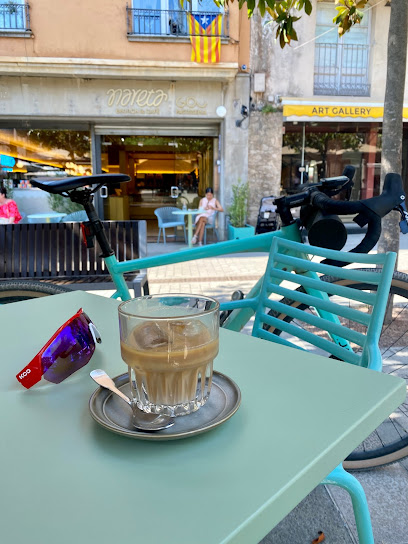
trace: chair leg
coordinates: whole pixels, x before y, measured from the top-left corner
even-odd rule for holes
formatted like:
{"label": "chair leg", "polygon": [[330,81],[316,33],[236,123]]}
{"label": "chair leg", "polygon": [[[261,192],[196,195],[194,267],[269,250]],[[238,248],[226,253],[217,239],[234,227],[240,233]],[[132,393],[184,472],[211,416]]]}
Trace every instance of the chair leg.
{"label": "chair leg", "polygon": [[356,478],[344,470],[342,465],[338,465],[320,484],[325,484],[336,485],[346,490],[351,496],[356,523],[359,541],[360,544],[374,544],[374,540],[370,515],[365,493],[362,486]]}
{"label": "chair leg", "polygon": [[184,239],[186,245],[188,242],[186,230],[185,224],[183,227],[184,231]]}
{"label": "chair leg", "polygon": [[206,244],[207,229],[208,228],[204,227],[204,233],[203,242],[205,246]]}
{"label": "chair leg", "polygon": [[157,238],[157,243],[161,242],[160,241],[161,228],[159,228],[158,239]]}
{"label": "chair leg", "polygon": [[166,232],[164,226],[163,228],[163,236],[164,244],[166,244]]}
{"label": "chair leg", "polygon": [[214,228],[213,231],[214,234],[217,242],[219,242],[219,238],[217,229]]}

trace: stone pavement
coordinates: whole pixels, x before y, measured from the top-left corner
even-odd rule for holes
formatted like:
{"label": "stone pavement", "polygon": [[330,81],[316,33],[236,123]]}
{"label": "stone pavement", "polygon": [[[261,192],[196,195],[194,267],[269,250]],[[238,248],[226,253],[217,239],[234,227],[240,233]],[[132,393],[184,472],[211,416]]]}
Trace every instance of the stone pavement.
{"label": "stone pavement", "polygon": [[[154,268],[148,271],[149,284],[151,294],[177,292],[205,294],[216,297],[221,301],[228,300],[234,290],[240,289],[246,294],[265,270],[267,258],[264,254],[239,254]],[[317,536],[319,530],[326,534],[325,544],[358,544],[351,503],[348,494],[339,488],[318,486],[276,527],[262,540],[262,544],[310,544]],[[408,544],[408,459],[390,466],[354,473],[365,489],[372,518],[376,544]],[[181,249],[181,244],[169,243],[165,246],[161,244],[148,244],[148,254],[153,255]],[[408,272],[408,237],[401,240],[398,270]],[[362,236],[351,235],[345,250],[357,245]],[[96,294],[110,296],[113,291],[92,291]]]}

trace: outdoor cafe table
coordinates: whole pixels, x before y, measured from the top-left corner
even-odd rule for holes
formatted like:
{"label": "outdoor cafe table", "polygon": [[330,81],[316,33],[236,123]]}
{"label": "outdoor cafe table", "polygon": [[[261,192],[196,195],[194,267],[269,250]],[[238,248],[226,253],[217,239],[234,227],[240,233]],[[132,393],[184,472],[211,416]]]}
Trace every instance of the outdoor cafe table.
{"label": "outdoor cafe table", "polygon": [[63,217],[67,214],[64,213],[52,212],[45,212],[47,213],[42,213],[28,214],[27,219],[28,223],[55,223],[60,221],[62,217]]}
{"label": "outdoor cafe table", "polygon": [[197,215],[205,210],[195,209],[187,209],[185,210],[173,211],[172,213],[175,215],[187,215],[188,221],[187,228],[188,246],[192,248],[192,239],[193,235],[192,220],[193,215]]}
{"label": "outdoor cafe table", "polygon": [[[405,382],[400,379],[225,330],[220,330],[220,351],[214,368],[232,378],[242,390],[242,404],[232,418],[210,431],[190,438],[162,442],[137,440],[118,435],[98,425],[89,414],[88,401],[96,386],[89,376],[90,369],[103,368],[113,377],[127,371],[120,357],[117,309],[118,301],[79,291],[0,307],[1,325],[0,405],[1,413],[1,542],[40,544],[107,544],[133,542],[148,544],[182,544],[257,543],[287,514],[359,443],[405,399]],[[27,391],[16,381],[15,374],[25,366],[59,327],[81,307],[86,311],[100,331],[103,341],[87,366],[59,385],[36,386]]]}

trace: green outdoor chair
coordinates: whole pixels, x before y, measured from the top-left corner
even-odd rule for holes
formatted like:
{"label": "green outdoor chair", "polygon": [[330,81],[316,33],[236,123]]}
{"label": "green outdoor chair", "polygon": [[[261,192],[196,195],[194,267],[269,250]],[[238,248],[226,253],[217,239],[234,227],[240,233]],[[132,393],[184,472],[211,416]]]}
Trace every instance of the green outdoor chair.
{"label": "green outdoor chair", "polygon": [[[319,248],[278,238],[274,238],[261,288],[259,294],[251,298],[221,304],[220,310],[233,310],[237,308],[250,308],[256,313],[251,335],[298,349],[305,349],[304,345],[295,344],[295,339],[324,351],[339,360],[380,371],[382,367],[381,353],[378,344],[381,331],[396,259],[396,253],[378,254],[357,254]],[[351,495],[360,544],[374,544],[370,515],[364,491],[358,480],[348,473],[339,465],[320,483],[337,485],[345,489]],[[382,268],[381,272],[356,270],[332,266],[323,262],[311,261],[310,257],[319,257],[356,264],[362,264]],[[340,280],[334,283],[321,280],[319,274],[334,276]],[[368,293],[352,286],[363,283],[374,287]],[[340,346],[332,340],[329,334],[343,340]],[[332,315],[338,316],[341,324],[333,322]],[[303,311],[307,307],[317,311]],[[356,323],[355,329],[351,328],[351,322]],[[284,296],[286,304],[279,301]]]}

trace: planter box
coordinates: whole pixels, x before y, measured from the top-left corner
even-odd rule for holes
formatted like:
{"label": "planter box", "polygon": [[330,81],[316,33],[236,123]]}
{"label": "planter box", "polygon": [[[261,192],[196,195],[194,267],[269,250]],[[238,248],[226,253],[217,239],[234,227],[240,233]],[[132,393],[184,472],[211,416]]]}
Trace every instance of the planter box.
{"label": "planter box", "polygon": [[246,225],[245,227],[239,227],[241,228],[234,227],[229,224],[228,227],[228,239],[230,240],[247,238],[255,235],[255,229],[254,227],[250,225]]}

